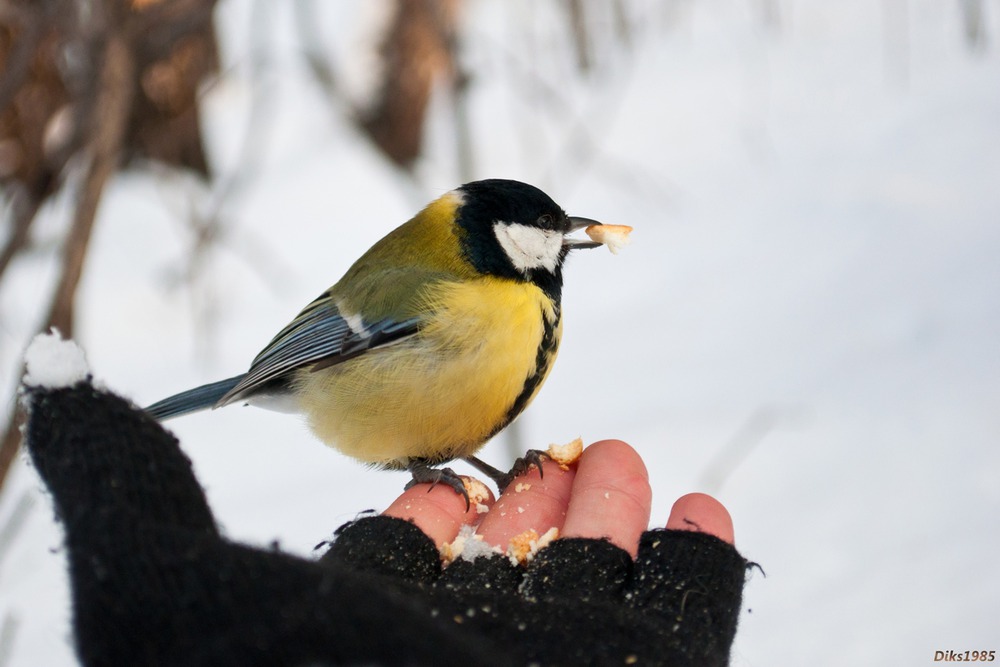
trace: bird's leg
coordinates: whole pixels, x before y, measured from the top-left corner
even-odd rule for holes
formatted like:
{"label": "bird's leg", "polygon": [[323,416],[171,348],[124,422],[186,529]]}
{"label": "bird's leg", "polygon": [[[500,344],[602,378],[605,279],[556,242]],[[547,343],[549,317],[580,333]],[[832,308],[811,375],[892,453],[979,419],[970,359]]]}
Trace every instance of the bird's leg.
{"label": "bird's leg", "polygon": [[509,484],[513,477],[510,473],[505,473],[478,458],[474,456],[469,456],[462,459],[495,482],[501,491]]}
{"label": "bird's leg", "polygon": [[528,449],[524,456],[517,458],[509,472],[503,472],[474,456],[464,457],[465,461],[497,483],[498,490],[501,494],[516,477],[526,472],[533,466],[539,470],[539,475],[543,476],[542,461],[550,457],[544,451],[533,449]]}
{"label": "bird's leg", "polygon": [[424,459],[410,459],[406,469],[411,473],[412,479],[404,487],[408,489],[417,484],[429,483],[431,487],[428,492],[436,486],[442,483],[450,487],[465,499],[467,512],[471,506],[469,494],[461,477],[449,468],[435,468],[428,465]]}

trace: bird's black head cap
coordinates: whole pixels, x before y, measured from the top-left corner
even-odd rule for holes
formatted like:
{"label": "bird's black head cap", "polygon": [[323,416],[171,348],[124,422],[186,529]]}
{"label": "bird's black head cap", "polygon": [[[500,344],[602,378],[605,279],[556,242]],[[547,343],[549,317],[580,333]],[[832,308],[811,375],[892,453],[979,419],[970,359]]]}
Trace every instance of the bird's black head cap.
{"label": "bird's black head cap", "polygon": [[570,247],[563,242],[563,236],[575,228],[572,220],[546,193],[531,185],[514,180],[490,179],[465,184],[457,190],[463,196],[457,219],[463,251],[468,261],[481,273],[527,282],[533,282],[558,303],[562,284],[561,268]]}

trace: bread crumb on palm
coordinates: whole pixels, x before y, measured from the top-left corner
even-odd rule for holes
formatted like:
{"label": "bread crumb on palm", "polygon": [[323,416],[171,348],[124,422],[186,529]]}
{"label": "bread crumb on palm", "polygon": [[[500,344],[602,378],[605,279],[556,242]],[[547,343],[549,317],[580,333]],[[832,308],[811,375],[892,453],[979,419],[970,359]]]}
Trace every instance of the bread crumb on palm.
{"label": "bread crumb on palm", "polygon": [[524,565],[531,561],[537,552],[559,537],[558,528],[552,527],[540,536],[535,530],[529,529],[513,537],[508,544],[507,555],[511,562],[516,565]]}
{"label": "bread crumb on palm", "polygon": [[[488,510],[488,505],[492,498],[491,494],[487,486],[479,480],[471,477],[463,476],[462,479],[471,506],[475,506],[478,514]],[[486,506],[487,510],[480,509],[481,506]]]}
{"label": "bread crumb on palm", "polygon": [[553,443],[549,445],[546,453],[551,460],[560,465],[561,468],[565,470],[570,465],[576,462],[582,454],[583,448],[583,440],[579,437],[570,442],[562,445]]}
{"label": "bread crumb on palm", "polygon": [[442,544],[439,548],[439,553],[445,566],[449,565],[460,558],[464,560],[471,561],[480,556],[502,553],[500,549],[485,542],[481,536],[475,534],[475,528],[470,525],[463,525],[453,542]]}

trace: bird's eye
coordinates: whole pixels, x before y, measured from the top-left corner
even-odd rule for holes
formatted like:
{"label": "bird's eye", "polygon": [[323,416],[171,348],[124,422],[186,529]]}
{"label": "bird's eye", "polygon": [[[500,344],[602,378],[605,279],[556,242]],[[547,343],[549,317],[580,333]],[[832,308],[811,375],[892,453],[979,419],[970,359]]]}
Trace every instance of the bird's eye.
{"label": "bird's eye", "polygon": [[553,228],[554,222],[553,217],[549,214],[543,214],[537,221],[537,226],[544,229],[549,229]]}

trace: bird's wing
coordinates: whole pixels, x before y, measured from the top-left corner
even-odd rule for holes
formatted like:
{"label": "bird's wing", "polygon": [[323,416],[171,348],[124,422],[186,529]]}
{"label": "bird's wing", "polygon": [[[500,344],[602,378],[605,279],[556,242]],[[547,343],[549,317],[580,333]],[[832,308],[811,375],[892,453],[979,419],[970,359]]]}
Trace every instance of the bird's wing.
{"label": "bird's wing", "polygon": [[324,294],[307,307],[258,354],[244,378],[218,401],[217,406],[222,406],[253,394],[258,389],[296,369],[311,366],[316,370],[337,364],[363,353],[398,341],[416,333],[421,317],[386,318],[373,322],[366,322],[359,316],[342,314],[328,294]]}

